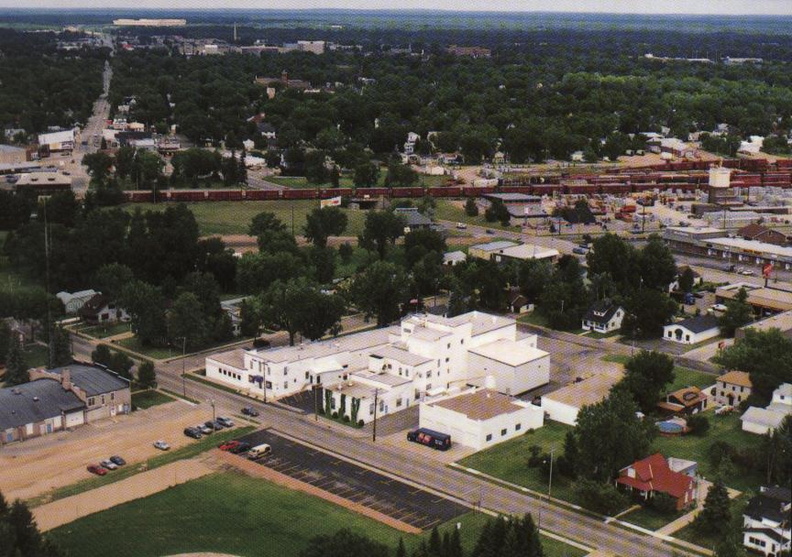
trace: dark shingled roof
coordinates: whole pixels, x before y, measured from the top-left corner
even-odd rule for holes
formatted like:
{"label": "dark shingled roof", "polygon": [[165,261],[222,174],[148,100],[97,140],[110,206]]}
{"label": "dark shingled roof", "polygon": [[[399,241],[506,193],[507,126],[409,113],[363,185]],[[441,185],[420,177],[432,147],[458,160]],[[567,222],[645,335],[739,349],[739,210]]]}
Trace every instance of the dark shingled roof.
{"label": "dark shingled roof", "polygon": [[63,369],[69,369],[72,384],[85,391],[88,396],[95,396],[124,389],[129,387],[129,382],[121,378],[116,374],[97,366],[81,364],[72,364],[67,366],[51,369],[50,372],[60,374]]}
{"label": "dark shingled roof", "polygon": [[765,518],[779,523],[784,522],[789,523],[790,519],[790,510],[783,511],[784,507],[789,505],[792,500],[792,492],[789,488],[777,487],[766,488],[763,492],[752,498],[748,504],[744,513],[755,520],[759,521]]}
{"label": "dark shingled roof", "polygon": [[718,327],[718,318],[711,315],[701,315],[688,318],[674,325],[685,328],[694,333],[699,333]]}
{"label": "dark shingled roof", "polygon": [[51,418],[59,416],[64,412],[69,412],[83,408],[84,404],[73,392],[64,390],[59,382],[51,379],[42,379],[10,388],[0,389],[0,431],[42,421]]}
{"label": "dark shingled roof", "polygon": [[607,299],[598,301],[591,305],[584,317],[584,320],[605,324],[609,322],[619,308],[619,306],[615,304],[610,300]]}

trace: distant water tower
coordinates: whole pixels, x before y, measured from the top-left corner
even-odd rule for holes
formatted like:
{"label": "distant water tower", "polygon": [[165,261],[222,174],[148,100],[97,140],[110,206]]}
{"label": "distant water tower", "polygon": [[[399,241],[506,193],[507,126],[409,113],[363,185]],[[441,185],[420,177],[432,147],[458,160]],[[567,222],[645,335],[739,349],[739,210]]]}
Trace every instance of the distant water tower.
{"label": "distant water tower", "polygon": [[729,196],[728,191],[730,187],[730,179],[731,169],[718,165],[710,167],[709,172],[709,203],[718,203]]}

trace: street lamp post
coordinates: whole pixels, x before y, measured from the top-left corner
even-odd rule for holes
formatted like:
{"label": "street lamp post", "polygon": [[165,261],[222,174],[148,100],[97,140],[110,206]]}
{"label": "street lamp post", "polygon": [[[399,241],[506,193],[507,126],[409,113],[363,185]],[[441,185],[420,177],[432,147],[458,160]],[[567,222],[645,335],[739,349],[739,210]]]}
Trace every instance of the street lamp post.
{"label": "street lamp post", "polygon": [[186,372],[185,368],[186,364],[186,337],[183,337],[183,348],[182,367],[182,371],[181,378],[182,376],[183,395],[186,399]]}
{"label": "street lamp post", "polygon": [[212,421],[214,425],[214,423],[216,419],[216,409],[215,400],[213,399],[209,399],[208,401],[210,404],[212,408]]}
{"label": "street lamp post", "polygon": [[373,434],[372,441],[376,443],[376,434],[377,420],[378,392],[379,388],[375,388],[374,405],[373,429]]}

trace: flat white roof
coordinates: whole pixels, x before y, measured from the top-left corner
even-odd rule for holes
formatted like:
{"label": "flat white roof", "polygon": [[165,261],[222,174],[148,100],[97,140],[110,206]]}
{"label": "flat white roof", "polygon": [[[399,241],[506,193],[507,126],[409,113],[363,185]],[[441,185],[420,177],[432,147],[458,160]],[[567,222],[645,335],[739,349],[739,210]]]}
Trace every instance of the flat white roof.
{"label": "flat white roof", "polygon": [[542,259],[560,256],[559,250],[547,248],[533,244],[521,244],[519,245],[506,248],[499,251],[502,255],[519,259]]}
{"label": "flat white roof", "polygon": [[475,249],[483,251],[495,251],[519,245],[515,242],[507,241],[496,241],[474,245],[470,246],[470,249]]}
{"label": "flat white roof", "polygon": [[74,130],[66,130],[68,131],[63,131],[48,133],[39,134],[38,141],[40,145],[69,142],[74,141]]}
{"label": "flat white roof", "polygon": [[417,366],[432,361],[432,359],[412,353],[405,349],[390,345],[372,350],[370,356],[380,356],[384,358],[392,359],[410,366]]}
{"label": "flat white roof", "polygon": [[543,395],[542,399],[548,399],[578,408],[588,405],[599,403],[607,397],[611,388],[623,377],[623,372],[605,373],[592,376],[579,382],[568,385],[546,395]]}
{"label": "flat white roof", "polygon": [[277,363],[281,362],[298,361],[313,358],[325,357],[345,352],[353,352],[368,349],[387,344],[389,335],[399,333],[397,328],[392,327],[356,333],[332,339],[315,342],[310,342],[291,347],[251,350],[247,352],[265,361]]}
{"label": "flat white roof", "polygon": [[774,428],[778,427],[781,423],[786,415],[785,413],[770,410],[758,407],[749,407],[741,417],[741,421],[753,423]]}
{"label": "flat white roof", "polygon": [[479,355],[514,367],[519,366],[549,355],[549,353],[539,349],[529,346],[527,341],[514,341],[502,339],[477,347],[469,351]]}
{"label": "flat white roof", "polygon": [[785,257],[792,258],[792,247],[786,247],[768,243],[748,240],[741,238],[712,238],[707,241],[714,245],[735,248],[756,253],[757,255],[772,254]]}

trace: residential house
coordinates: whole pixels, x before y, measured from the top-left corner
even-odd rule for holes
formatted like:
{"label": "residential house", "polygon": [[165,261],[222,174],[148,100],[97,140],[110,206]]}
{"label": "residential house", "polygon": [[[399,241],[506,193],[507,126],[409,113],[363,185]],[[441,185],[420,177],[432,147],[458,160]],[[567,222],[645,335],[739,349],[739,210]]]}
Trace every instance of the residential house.
{"label": "residential house", "polygon": [[101,366],[77,362],[71,365],[50,370],[36,369],[30,371],[31,381],[12,388],[0,389],[0,444],[22,440],[47,434],[129,412],[131,408],[130,382]]}
{"label": "residential house", "polygon": [[668,341],[677,342],[683,344],[693,344],[717,337],[720,333],[717,317],[710,315],[701,315],[688,318],[676,323],[664,326],[663,339]]}
{"label": "residential house", "polygon": [[786,416],[792,415],[792,384],[788,383],[784,383],[777,388],[773,393],[771,403],[765,408],[750,406],[741,417],[742,426],[742,430],[757,434],[764,435],[773,431],[780,426]]}
{"label": "residential house", "polygon": [[91,325],[115,323],[119,321],[129,321],[130,317],[126,310],[120,307],[108,297],[102,294],[96,294],[85,303],[78,313],[82,320]]}
{"label": "residential house", "polygon": [[447,266],[454,266],[458,264],[466,261],[467,255],[462,251],[454,251],[450,252],[446,252],[443,257],[443,264]]}
{"label": "residential house", "polygon": [[[453,387],[482,384],[490,375],[495,382],[495,390],[507,394],[518,394],[547,383],[549,379],[549,355],[536,347],[537,335],[518,336],[515,320],[476,311],[450,318],[428,314],[415,315],[402,319],[400,326],[357,333],[329,340],[271,349],[239,350],[206,357],[206,378],[231,386],[248,395],[268,399],[276,399],[302,392],[319,385],[336,401],[336,412],[341,404],[341,396],[356,398],[359,404],[371,404],[374,393],[383,397],[383,413],[405,408],[427,397],[440,396]],[[366,421],[374,416],[364,409],[356,418]]]}
{"label": "residential house", "polygon": [[528,300],[520,291],[521,290],[513,288],[508,290],[507,299],[507,305],[509,313],[520,314],[527,313],[533,309],[533,305]]}
{"label": "residential house", "polygon": [[66,314],[75,314],[92,298],[98,293],[92,289],[90,289],[71,293],[63,291],[57,293],[56,297],[63,303]]}
{"label": "residential house", "polygon": [[716,403],[725,405],[734,406],[738,405],[749,397],[751,393],[752,385],[749,373],[741,371],[733,370],[718,377],[716,381],[715,395],[714,396]]}
{"label": "residential house", "polygon": [[743,513],[743,545],[752,552],[760,553],[768,557],[775,557],[785,552],[789,553],[791,548],[792,532],[791,528],[792,490],[787,487],[761,487],[760,493],[750,500]]}
{"label": "residential house", "polygon": [[697,482],[695,478],[687,474],[673,470],[664,456],[660,453],[656,453],[642,460],[636,462],[620,470],[615,485],[624,487],[631,492],[639,494],[644,501],[648,501],[653,498],[659,493],[664,493],[672,497],[675,501],[675,506],[678,511],[682,510],[694,504],[696,499]]}
{"label": "residential house", "polygon": [[787,237],[785,234],[758,224],[749,224],[739,229],[737,233],[738,236],[746,240],[755,241],[781,246],[785,246],[788,244]]}
{"label": "residential house", "polygon": [[405,224],[405,233],[420,229],[430,229],[435,226],[431,219],[419,212],[418,208],[412,207],[408,207],[404,208],[396,208],[394,211],[395,214],[403,217]]}
{"label": "residential house", "polygon": [[454,443],[481,450],[521,435],[530,430],[542,427],[544,422],[544,414],[541,408],[490,389],[484,388],[421,404],[419,412],[419,426],[451,435]]}
{"label": "residential house", "polygon": [[659,402],[657,406],[662,412],[677,415],[688,415],[695,414],[704,410],[708,407],[708,395],[696,386],[689,386],[667,394],[664,401]]}
{"label": "residential house", "polygon": [[625,313],[624,309],[609,299],[605,299],[596,302],[590,306],[583,318],[582,323],[582,328],[588,330],[601,333],[607,333],[619,330]]}

